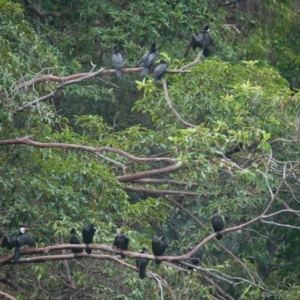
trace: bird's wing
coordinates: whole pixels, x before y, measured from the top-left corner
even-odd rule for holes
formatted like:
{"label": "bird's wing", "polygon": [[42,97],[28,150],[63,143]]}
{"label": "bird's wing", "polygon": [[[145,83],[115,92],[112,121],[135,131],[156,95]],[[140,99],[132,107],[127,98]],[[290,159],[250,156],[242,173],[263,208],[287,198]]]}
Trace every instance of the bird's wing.
{"label": "bird's wing", "polygon": [[8,234],[6,235],[5,235],[2,241],[2,248],[6,247],[7,248],[10,250],[12,250],[15,245],[15,238]]}
{"label": "bird's wing", "polygon": [[17,238],[20,248],[21,247],[25,246],[23,245],[29,245],[27,246],[34,247],[35,245],[35,243],[32,237],[29,235],[25,233],[24,234]]}
{"label": "bird's wing", "polygon": [[146,60],[147,60],[150,53],[151,52],[146,52],[148,53],[145,53],[139,61],[137,65],[140,66],[143,62],[144,64]]}
{"label": "bird's wing", "polygon": [[203,48],[208,48],[214,44],[213,40],[209,32],[205,32],[201,35],[203,36],[202,42]]}

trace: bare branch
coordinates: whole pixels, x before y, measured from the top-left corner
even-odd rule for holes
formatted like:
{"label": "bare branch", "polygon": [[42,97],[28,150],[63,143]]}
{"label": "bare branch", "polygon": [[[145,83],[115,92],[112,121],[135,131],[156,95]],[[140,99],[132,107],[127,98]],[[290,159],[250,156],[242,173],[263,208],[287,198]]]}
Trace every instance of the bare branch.
{"label": "bare branch", "polygon": [[180,68],[180,70],[183,70],[195,65],[199,63],[201,60],[203,54],[203,50],[200,52],[199,53],[194,61]]}
{"label": "bare branch", "polygon": [[[90,72],[88,73],[80,73],[71,75],[64,77],[56,76],[52,74],[47,75],[39,77],[35,77],[34,79],[21,83],[18,87],[19,88],[23,88],[40,83],[47,81],[58,82],[63,82],[65,83],[71,80],[78,79],[82,78],[90,74]],[[138,67],[136,68],[122,68],[122,73],[133,73],[140,72],[144,68]],[[172,70],[166,70],[166,73],[174,74],[181,73],[188,73],[191,71],[187,70],[183,70],[181,67],[180,69]],[[107,75],[111,75],[116,73],[116,69],[107,69],[103,68],[103,70],[101,73],[102,76]],[[98,75],[97,72],[93,72],[92,74],[91,72],[91,77],[94,77]]]}
{"label": "bare branch", "polygon": [[121,182],[128,182],[133,180],[142,179],[140,178],[155,176],[163,174],[170,173],[174,172],[182,168],[182,164],[178,164],[180,165],[172,165],[168,167],[150,170],[127,175],[117,176],[116,179]]}
{"label": "bare branch", "polygon": [[[67,86],[78,83],[83,81],[94,77],[100,74],[105,70],[104,68],[100,68],[97,72],[92,72],[92,71],[88,73],[84,76],[76,79],[70,80],[66,82],[64,82],[58,86],[56,88],[53,92],[43,96],[30,102],[14,111],[13,114],[15,114],[31,107],[41,102],[49,99],[53,97],[57,94]],[[92,70],[95,68],[94,66]]]}
{"label": "bare branch", "polygon": [[274,225],[277,226],[291,228],[296,229],[300,229],[300,227],[286,224],[282,224],[270,221],[262,220],[261,221],[261,222]]}
{"label": "bare branch", "polygon": [[174,163],[177,160],[170,158],[163,157],[157,158],[158,157],[150,158],[144,158],[136,157],[125,152],[119,149],[111,147],[93,147],[82,145],[75,144],[57,143],[44,143],[36,142],[32,140],[28,137],[19,138],[4,140],[0,141],[0,145],[20,144],[24,144],[40,148],[57,148],[71,150],[80,150],[89,152],[93,153],[104,152],[113,152],[117,154],[121,155],[131,160],[138,162],[142,162],[165,161]]}
{"label": "bare branch", "polygon": [[284,209],[286,210],[281,210],[271,214],[262,216],[262,218],[268,218],[283,212],[289,212],[296,213],[300,213],[300,211],[296,211],[292,209]]}
{"label": "bare branch", "polygon": [[166,81],[163,79],[161,79],[164,90],[165,98],[169,107],[173,113],[179,121],[181,123],[189,127],[196,128],[197,126],[187,122],[181,118],[181,117],[173,107],[170,100],[168,93],[167,84],[166,86]]}
{"label": "bare branch", "polygon": [[[155,184],[161,184],[159,185],[165,184],[172,185],[187,186],[188,184],[188,182],[179,181],[177,180],[159,179],[138,179],[140,180],[135,180],[131,182],[138,183]],[[191,187],[198,187],[198,185],[197,183],[193,183],[192,182]]]}

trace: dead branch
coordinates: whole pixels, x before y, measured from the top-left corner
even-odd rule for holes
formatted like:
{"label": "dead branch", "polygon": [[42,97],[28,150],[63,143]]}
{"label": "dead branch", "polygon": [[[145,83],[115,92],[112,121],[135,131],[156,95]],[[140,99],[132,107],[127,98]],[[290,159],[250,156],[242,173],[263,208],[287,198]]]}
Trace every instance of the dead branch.
{"label": "dead branch", "polygon": [[196,128],[197,126],[187,122],[188,121],[183,120],[179,114],[173,107],[171,103],[171,101],[168,94],[168,90],[167,87],[166,82],[163,78],[161,81],[162,81],[163,88],[164,90],[165,98],[170,109],[179,121],[181,123],[187,126],[192,128]]}
{"label": "dead branch", "polygon": [[[121,155],[133,161],[138,162],[154,162],[165,161],[174,163],[177,160],[170,158],[164,157],[142,158],[131,155],[126,152],[116,148],[110,147],[93,147],[82,145],[75,144],[59,143],[46,143],[36,142],[32,140],[28,137],[19,138],[4,140],[0,141],[0,145],[24,144],[40,148],[56,148],[70,150],[78,150],[85,151],[93,153],[106,152],[113,152],[117,154]],[[162,172],[163,174],[163,169]]]}

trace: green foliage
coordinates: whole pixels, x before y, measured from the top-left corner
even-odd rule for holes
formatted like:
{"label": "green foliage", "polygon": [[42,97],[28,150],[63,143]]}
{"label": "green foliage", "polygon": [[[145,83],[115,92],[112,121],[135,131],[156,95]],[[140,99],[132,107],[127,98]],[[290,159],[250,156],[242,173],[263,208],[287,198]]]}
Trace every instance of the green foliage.
{"label": "green foliage", "polygon": [[[9,233],[15,234],[19,225],[29,226],[38,246],[68,243],[71,227],[77,228],[79,239],[82,226],[92,221],[97,229],[95,242],[111,246],[117,230],[123,230],[130,239],[130,250],[139,251],[144,245],[151,254],[151,236],[155,233],[166,236],[169,241],[168,255],[178,255],[186,252],[189,246],[195,246],[212,233],[211,224],[212,210],[220,208],[227,228],[245,223],[262,213],[270,201],[270,189],[274,194],[280,182],[299,158],[299,95],[295,92],[299,85],[299,10],[293,0],[257,2],[247,13],[216,5],[214,1],[156,1],[45,1],[28,5],[2,0],[0,4],[0,61],[2,68],[0,79],[0,124],[1,140],[27,136],[41,143],[61,143],[105,148],[96,153],[52,147],[42,148],[25,145],[1,144],[0,190],[2,234]],[[212,279],[234,299],[299,299],[299,281],[298,236],[296,230],[261,222],[225,235],[221,243],[263,281],[253,285],[247,281],[235,286],[201,271],[186,272],[162,263],[157,269],[152,261],[146,268],[164,278],[178,299],[202,299],[216,295],[217,291],[208,279]],[[69,261],[49,261],[41,265],[3,266],[6,277],[32,295],[41,299],[61,297],[76,299],[90,297],[105,299],[161,299],[160,286],[156,280],[140,280],[137,273],[130,269],[107,260],[74,259]],[[211,56],[190,68],[191,73],[165,74],[171,104],[183,119],[195,126],[188,127],[180,122],[168,105],[161,84],[154,85],[150,75],[142,79],[137,73],[125,73],[121,81],[112,76],[103,76],[69,86],[49,99],[16,113],[16,109],[55,91],[59,83],[50,81],[28,85],[23,83],[52,73],[60,77],[90,71],[91,63],[111,69],[111,48],[117,43],[127,61],[125,67],[134,67],[152,42],[156,42],[161,57],[168,59],[169,69],[178,69],[196,56],[196,52],[191,52],[185,61],[183,55],[192,33],[197,32],[209,22],[215,42]],[[200,265],[224,277],[251,279],[239,263],[212,241],[203,246],[204,255]],[[300,210],[296,198],[299,182],[296,176],[287,179],[269,213],[280,211],[286,202],[295,210]],[[151,175],[142,181],[119,182],[121,176],[168,167],[171,163],[161,160],[146,162],[141,159],[162,157],[175,158],[175,165],[182,165],[181,169],[173,173]],[[170,203],[157,190],[177,191],[178,196],[168,195],[202,223],[203,227]],[[268,219],[278,223],[299,227],[297,216],[285,212]],[[20,291],[13,291],[6,286],[4,291],[20,299],[29,298]],[[33,5],[42,12],[51,12],[40,19],[32,9]],[[140,187],[142,192],[127,192],[127,187]],[[138,162],[123,155],[121,151],[140,158]],[[169,294],[163,286],[163,298],[169,299]],[[134,265],[134,260],[126,258],[126,262]]]}

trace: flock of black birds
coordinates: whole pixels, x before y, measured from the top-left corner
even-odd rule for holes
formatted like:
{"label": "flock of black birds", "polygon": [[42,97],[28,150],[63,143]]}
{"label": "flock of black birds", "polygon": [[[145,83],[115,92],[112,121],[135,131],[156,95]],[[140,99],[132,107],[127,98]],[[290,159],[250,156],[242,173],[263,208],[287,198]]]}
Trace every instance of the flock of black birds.
{"label": "flock of black birds", "polygon": [[[2,241],[2,248],[7,247],[10,251],[15,247],[14,261],[19,261],[20,257],[20,252],[26,244],[31,247],[35,247],[35,243],[32,237],[26,233],[26,227],[21,227],[17,235],[14,237],[9,234],[5,235]],[[152,251],[155,258],[155,262],[156,266],[159,266],[161,262],[158,258],[158,256],[163,256],[168,244],[168,242],[164,236],[159,237],[155,234],[152,238]],[[83,226],[82,233],[83,240],[86,245],[86,253],[91,255],[92,249],[88,246],[93,242],[93,238],[96,230],[91,222]],[[119,248],[121,258],[126,258],[122,250],[128,250],[130,240],[122,231],[115,236],[112,248]],[[213,228],[216,233],[216,237],[219,241],[222,237],[221,231],[224,229],[224,222],[218,210],[214,210],[213,214],[212,223]],[[145,277],[145,273],[149,260],[145,258],[136,258],[136,266],[139,270],[139,276],[142,280]],[[200,249],[190,256],[189,264],[197,266],[202,258],[204,252]],[[72,228],[71,231],[70,244],[74,245],[81,244],[74,228]],[[83,249],[71,248],[72,252],[76,255],[83,252]],[[148,254],[147,248],[143,247],[143,249],[139,251],[139,253]],[[191,247],[187,250],[191,251],[193,248]],[[188,269],[193,269],[193,267],[188,267]]]}
{"label": "flock of black birds", "polygon": [[[214,43],[210,33],[210,29],[208,25],[198,34],[193,34],[190,42],[184,55],[185,59],[187,57],[189,52],[191,48],[195,51],[197,47],[203,49],[203,55],[206,57],[210,55],[210,48]],[[159,54],[156,50],[156,44],[152,42],[149,52],[145,53],[137,64],[137,66],[142,66],[143,68],[141,72],[143,76],[147,75],[154,66]],[[117,46],[114,46],[114,51],[112,57],[113,66],[116,70],[117,77],[122,77],[122,68],[125,62]],[[168,65],[165,59],[161,59],[159,64],[155,68],[153,74],[154,80],[154,84],[156,84],[157,80],[161,79],[166,72]]]}

